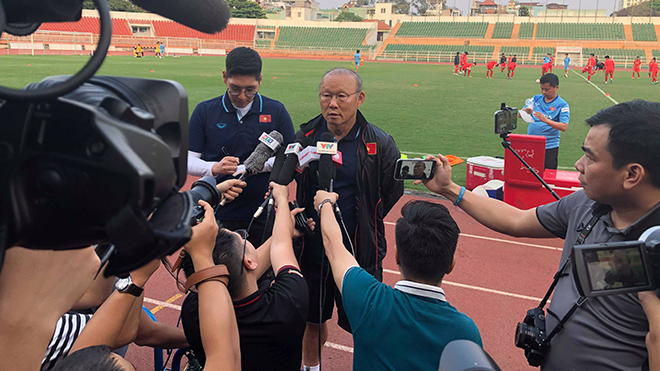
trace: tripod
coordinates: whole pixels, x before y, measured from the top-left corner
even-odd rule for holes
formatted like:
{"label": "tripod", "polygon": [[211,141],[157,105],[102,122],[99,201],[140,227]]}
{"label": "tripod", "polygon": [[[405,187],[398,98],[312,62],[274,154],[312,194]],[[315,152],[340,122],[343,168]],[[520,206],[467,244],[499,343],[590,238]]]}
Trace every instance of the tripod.
{"label": "tripod", "polygon": [[502,146],[507,149],[511,151],[521,162],[537,179],[551,194],[556,200],[561,199],[542,178],[537,172],[533,170],[519,154],[511,147],[511,143],[508,139],[509,135],[509,132],[500,133],[500,137],[502,138]]}

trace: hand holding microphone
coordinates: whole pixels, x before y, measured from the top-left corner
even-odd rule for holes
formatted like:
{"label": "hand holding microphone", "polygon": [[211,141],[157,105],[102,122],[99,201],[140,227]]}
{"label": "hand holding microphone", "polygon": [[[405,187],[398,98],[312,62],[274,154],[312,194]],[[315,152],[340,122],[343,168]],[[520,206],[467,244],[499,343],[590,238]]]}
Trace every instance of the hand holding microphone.
{"label": "hand holding microphone", "polygon": [[[265,163],[274,153],[283,141],[282,135],[278,131],[274,130],[269,134],[263,133],[259,139],[260,142],[250,156],[245,161],[245,171],[239,178],[240,181],[245,181],[250,177],[261,172]],[[227,203],[224,198],[220,205],[223,206]]]}
{"label": "hand holding microphone", "polygon": [[219,190],[223,197],[223,201],[228,200],[224,203],[233,201],[237,197],[242,193],[243,189],[247,184],[245,182],[238,179],[228,179],[221,183],[215,187]]}

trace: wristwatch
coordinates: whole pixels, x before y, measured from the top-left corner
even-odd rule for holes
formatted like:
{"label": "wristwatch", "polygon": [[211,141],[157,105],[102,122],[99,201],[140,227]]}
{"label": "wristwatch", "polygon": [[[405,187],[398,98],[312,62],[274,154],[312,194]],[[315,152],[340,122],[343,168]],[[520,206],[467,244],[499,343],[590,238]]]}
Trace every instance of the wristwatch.
{"label": "wristwatch", "polygon": [[134,284],[130,277],[116,280],[115,287],[118,292],[127,293],[132,295],[138,298],[142,293],[144,289]]}

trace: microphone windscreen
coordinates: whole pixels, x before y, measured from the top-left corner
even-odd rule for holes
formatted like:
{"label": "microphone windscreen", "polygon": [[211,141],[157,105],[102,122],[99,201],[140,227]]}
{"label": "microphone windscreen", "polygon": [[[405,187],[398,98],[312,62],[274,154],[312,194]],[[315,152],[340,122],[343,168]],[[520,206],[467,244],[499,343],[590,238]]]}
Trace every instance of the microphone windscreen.
{"label": "microphone windscreen", "polygon": [[286,158],[284,151],[285,150],[284,146],[280,146],[277,151],[269,179],[269,183],[272,182],[277,182],[280,184],[278,181],[279,174],[281,173],[281,170]]}
{"label": "microphone windscreen", "polygon": [[[275,151],[264,143],[260,142],[250,156],[246,159],[244,163],[245,167],[245,171],[240,180],[244,180],[258,173],[262,170],[265,163],[270,157],[272,157]],[[282,143],[283,139],[282,135],[274,129],[269,135],[273,139],[277,141],[278,143]]]}
{"label": "microphone windscreen", "polygon": [[184,1],[174,0],[132,0],[132,2],[142,8],[173,20],[184,25],[199,31],[210,34],[216,33],[222,31],[226,26],[231,15],[230,10],[225,0],[188,0]]}

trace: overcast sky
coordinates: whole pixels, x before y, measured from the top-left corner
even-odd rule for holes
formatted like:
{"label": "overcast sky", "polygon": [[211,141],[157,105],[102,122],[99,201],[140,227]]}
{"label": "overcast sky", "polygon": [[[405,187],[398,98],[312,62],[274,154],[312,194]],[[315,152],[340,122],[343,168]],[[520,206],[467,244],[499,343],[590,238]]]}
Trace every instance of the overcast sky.
{"label": "overcast sky", "polygon": [[[569,9],[577,9],[581,6],[582,9],[595,9],[597,4],[598,9],[607,9],[609,14],[612,12],[614,4],[616,0],[547,0],[549,3],[569,4]],[[467,14],[467,10],[472,0],[448,0],[448,6],[453,7],[455,5],[465,14]],[[320,4],[322,8],[337,8],[347,2],[347,0],[317,0]],[[508,3],[508,0],[493,0],[499,4],[504,5]],[[545,4],[546,0],[537,0],[540,3]],[[535,0],[521,0],[524,2],[530,2]]]}

